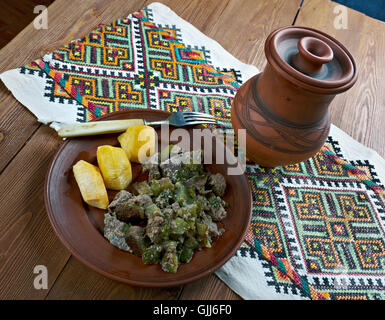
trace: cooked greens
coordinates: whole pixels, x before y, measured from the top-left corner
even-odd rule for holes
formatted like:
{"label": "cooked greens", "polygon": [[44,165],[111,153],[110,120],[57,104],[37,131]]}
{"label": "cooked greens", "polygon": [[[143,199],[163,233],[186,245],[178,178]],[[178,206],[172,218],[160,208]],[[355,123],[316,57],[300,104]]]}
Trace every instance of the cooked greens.
{"label": "cooked greens", "polygon": [[220,235],[224,230],[218,228],[217,223],[226,217],[226,203],[222,198],[225,192],[226,186],[225,178],[220,174],[213,174],[204,169],[202,162],[202,151],[185,152],[177,146],[170,145],[151,158],[149,162],[143,165],[143,170],[148,172],[148,181],[136,182],[132,187],[133,193],[123,190],[118,193],[108,208],[108,212],[105,216],[105,236],[113,245],[142,257],[143,264],[160,264],[164,271],[175,273],[180,263],[187,263],[192,259],[195,250],[210,248],[213,238]]}

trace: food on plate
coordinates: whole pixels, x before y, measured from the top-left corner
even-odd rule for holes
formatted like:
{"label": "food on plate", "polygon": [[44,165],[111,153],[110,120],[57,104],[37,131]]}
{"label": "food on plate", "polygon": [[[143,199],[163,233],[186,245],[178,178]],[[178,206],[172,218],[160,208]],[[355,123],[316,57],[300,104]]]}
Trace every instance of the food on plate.
{"label": "food on plate", "polygon": [[99,168],[83,160],[79,160],[73,167],[73,172],[81,193],[83,200],[88,204],[95,207],[102,209],[106,209],[109,204],[109,202],[106,188]]}
{"label": "food on plate", "polygon": [[131,183],[132,179],[132,173],[131,164],[126,154],[122,148],[110,146],[111,145],[106,145],[102,146],[99,146],[97,150],[97,161],[105,183],[105,185],[108,189],[115,190],[121,190],[126,188]]}
{"label": "food on plate", "polygon": [[[195,249],[210,248],[214,238],[219,236],[225,231],[217,224],[227,216],[227,203],[222,199],[226,190],[225,177],[219,173],[212,173],[206,170],[202,163],[202,151],[198,150],[186,152],[176,145],[169,145],[160,152],[155,154],[155,132],[153,128],[145,126],[132,126],[118,138],[122,148],[108,145],[98,146],[97,151],[97,161],[99,168],[83,160],[78,161],[72,168],[84,201],[90,205],[108,210],[104,217],[104,236],[116,247],[141,257],[144,264],[160,264],[164,271],[173,273],[177,272],[179,265],[190,261],[193,257]],[[142,171],[148,173],[148,179],[136,182],[130,187],[130,191],[126,190],[132,181],[132,170],[130,160],[142,162]],[[119,190],[114,199],[109,205],[106,189]]]}
{"label": "food on plate", "polygon": [[119,248],[140,256],[144,264],[160,264],[163,270],[167,272],[175,273],[181,263],[187,263],[192,259],[195,250],[211,247],[213,238],[221,235],[225,231],[216,224],[226,217],[226,210],[227,204],[222,198],[225,192],[226,184],[225,178],[219,173],[213,174],[206,170],[202,163],[202,150],[186,152],[179,147],[171,145],[160,152],[153,155],[142,167],[144,171],[148,172],[148,180],[137,182],[132,185],[132,192],[125,190],[120,191],[108,207],[108,211],[105,215],[105,226],[104,235],[111,243]]}
{"label": "food on plate", "polygon": [[129,160],[133,162],[142,163],[144,159],[149,157],[154,154],[155,150],[156,136],[156,132],[154,128],[149,126],[143,125],[136,125],[128,128],[125,132],[118,136],[118,140],[121,146],[126,153]]}

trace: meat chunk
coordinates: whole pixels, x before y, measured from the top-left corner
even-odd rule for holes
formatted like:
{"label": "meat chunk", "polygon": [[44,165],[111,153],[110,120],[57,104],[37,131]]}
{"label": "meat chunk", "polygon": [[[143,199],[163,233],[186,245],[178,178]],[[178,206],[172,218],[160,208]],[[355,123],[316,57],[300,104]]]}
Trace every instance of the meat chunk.
{"label": "meat chunk", "polygon": [[162,212],[163,217],[167,220],[171,220],[175,218],[176,216],[176,214],[171,206],[167,206],[169,207],[163,209]]}
{"label": "meat chunk", "polygon": [[115,214],[118,219],[125,222],[129,222],[132,219],[145,219],[145,208],[152,204],[152,200],[150,196],[146,194],[142,194],[137,196],[134,196],[130,193],[126,191],[122,191],[117,194],[114,200],[109,207],[109,212]]}
{"label": "meat chunk", "polygon": [[201,223],[208,225],[208,231],[210,236],[213,237],[218,236],[222,234],[224,230],[222,229],[218,229],[218,227],[216,223],[212,220],[211,216],[206,214],[202,214],[199,219]]}
{"label": "meat chunk", "polygon": [[117,193],[114,199],[110,204],[107,209],[111,212],[113,212],[116,207],[122,203],[126,202],[134,196],[129,192],[125,190],[121,190],[121,191]]}
{"label": "meat chunk", "polygon": [[221,197],[224,195],[226,187],[226,183],[225,179],[223,175],[219,173],[215,174],[210,175],[208,183],[209,184],[216,195]]}
{"label": "meat chunk", "polygon": [[220,197],[216,196],[214,196],[209,199],[209,212],[208,212],[211,217],[213,221],[219,221],[223,219],[227,216],[227,213],[224,207],[227,205],[225,201],[223,201]]}
{"label": "meat chunk", "polygon": [[137,195],[138,194],[145,194],[152,195],[152,191],[150,186],[147,181],[140,181],[142,182],[137,182],[132,185],[133,188]]}
{"label": "meat chunk", "polygon": [[164,251],[165,251],[161,261],[161,265],[163,270],[167,272],[176,273],[177,270],[179,265],[176,249],[177,247],[177,242],[173,241],[169,241],[164,244]]}
{"label": "meat chunk", "polygon": [[128,230],[126,238],[126,242],[127,244],[131,249],[134,254],[138,256],[142,256],[142,254],[145,249],[148,245],[148,243],[145,238],[145,229],[144,227],[136,226],[130,226]]}
{"label": "meat chunk", "polygon": [[161,177],[161,175],[159,167],[159,153],[156,153],[148,159],[147,160],[146,162],[142,163],[142,168],[143,172],[149,172],[149,180],[158,179],[162,178]]}
{"label": "meat chunk", "polygon": [[146,228],[146,234],[150,239],[153,243],[158,243],[162,241],[162,226],[164,222],[164,218],[160,216],[157,215],[149,218],[148,221]]}
{"label": "meat chunk", "polygon": [[109,241],[113,245],[123,250],[133,252],[127,244],[125,240],[129,226],[125,223],[117,219],[116,216],[106,213],[104,217],[104,222],[105,226],[104,231],[104,235]]}
{"label": "meat chunk", "polygon": [[205,190],[205,186],[207,182],[208,178],[208,176],[206,175],[202,175],[200,176],[195,176],[189,179],[186,183],[186,185],[190,186],[194,186],[196,190],[197,190],[199,194],[206,194],[210,192],[211,191]]}
{"label": "meat chunk", "polygon": [[180,208],[180,204],[177,202],[173,202],[175,203],[172,203],[171,207],[175,215],[177,214]]}
{"label": "meat chunk", "polygon": [[160,193],[165,190],[169,190],[173,191],[174,189],[174,185],[169,178],[162,178],[158,180],[151,180],[150,185],[151,185],[151,189],[154,196],[158,196],[159,194]]}
{"label": "meat chunk", "polygon": [[161,162],[159,166],[163,175],[170,178],[175,182],[177,180],[183,179],[187,180],[191,177],[198,175],[203,171],[202,158],[202,150],[194,150],[194,151],[175,154],[172,154],[171,157]]}
{"label": "meat chunk", "polygon": [[161,192],[160,193],[155,200],[154,199],[156,205],[160,208],[164,208],[168,207],[170,202],[173,198],[173,192],[168,189],[166,189]]}
{"label": "meat chunk", "polygon": [[[205,196],[201,195],[197,195],[197,200],[201,205],[201,212],[203,213],[205,211],[209,211],[210,209],[210,205],[208,200]],[[199,216],[199,211],[198,214]]]}
{"label": "meat chunk", "polygon": [[182,167],[183,163],[188,163],[190,158],[190,157],[189,153],[185,152],[187,153],[177,154],[175,155],[170,158],[168,158],[162,162],[161,162],[159,166],[164,176],[171,178],[175,175],[173,174]]}

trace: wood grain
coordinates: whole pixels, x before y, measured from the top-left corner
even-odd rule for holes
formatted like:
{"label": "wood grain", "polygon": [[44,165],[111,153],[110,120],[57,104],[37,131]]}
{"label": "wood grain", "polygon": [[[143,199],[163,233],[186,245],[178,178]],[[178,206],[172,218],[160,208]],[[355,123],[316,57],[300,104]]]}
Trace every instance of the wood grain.
{"label": "wood grain", "polygon": [[299,5],[301,1],[294,0],[284,1],[279,0],[265,1],[243,0],[239,1],[230,1],[208,35],[219,42],[228,51],[243,62],[254,65],[263,71],[266,61],[264,51],[264,44],[267,37],[273,30],[283,26],[291,25],[297,12]]}
{"label": "wood grain", "polygon": [[49,286],[51,286],[63,267],[70,255],[58,239],[52,230],[44,208],[43,191],[45,174],[51,159],[61,141],[57,136],[52,134],[52,129],[42,126],[8,166],[0,176],[1,191],[0,196],[0,299],[42,299],[47,294],[47,290],[36,290],[33,286],[34,275],[33,270],[36,265],[45,265],[49,272],[48,276]]}
{"label": "wood grain", "polygon": [[0,81],[0,106],[4,109],[2,114],[0,112],[0,132],[1,136],[0,143],[0,150],[2,150],[0,157],[0,174],[11,160],[24,145],[27,140],[37,129],[40,125],[34,116],[32,116],[30,111],[19,104],[9,92],[6,92],[5,85]]}
{"label": "wood grain", "polygon": [[214,275],[209,275],[199,280],[185,286],[180,296],[180,300],[241,300],[242,298],[234,292],[227,287],[219,278]]}
{"label": "wood grain", "polygon": [[38,15],[33,12],[36,5],[43,5],[47,6],[51,4],[54,0],[17,0],[17,7],[14,0],[2,0],[0,3],[0,30],[1,34],[0,43],[0,48],[4,47],[7,43],[13,39],[23,28]]}
{"label": "wood grain", "polygon": [[183,287],[177,287],[164,289],[150,288],[141,288],[129,286],[109,279],[91,270],[71,256],[67,264],[58,278],[46,298],[50,300],[64,299],[69,300],[78,299],[91,300],[106,299],[111,300],[134,299],[138,300],[145,299],[175,299]]}
{"label": "wood grain", "polygon": [[385,43],[385,23],[371,18],[354,10],[347,8],[348,28],[337,30],[334,26],[334,20],[337,16],[333,11],[337,4],[327,0],[305,0],[297,19],[296,25],[309,26],[323,31],[331,35],[344,44],[355,58],[359,72],[357,83],[347,92],[337,96],[330,105],[332,118],[332,123],[339,127],[361,143],[377,151],[381,156],[385,156],[385,131],[383,123],[385,116]]}

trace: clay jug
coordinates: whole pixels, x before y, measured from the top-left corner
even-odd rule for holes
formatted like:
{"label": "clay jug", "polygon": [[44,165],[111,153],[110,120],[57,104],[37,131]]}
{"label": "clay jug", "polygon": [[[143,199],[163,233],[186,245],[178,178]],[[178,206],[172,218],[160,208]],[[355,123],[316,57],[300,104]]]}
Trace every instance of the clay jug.
{"label": "clay jug", "polygon": [[307,159],[319,151],[328,136],[330,125],[330,114],[329,105],[336,95],[349,89],[357,81],[357,70],[355,62],[352,56],[344,46],[332,37],[318,30],[302,27],[289,26],[277,30],[271,33],[265,43],[265,53],[267,60],[267,64],[263,72],[254,76],[241,86],[234,98],[231,113],[233,126],[236,133],[238,129],[246,129],[246,153],[247,157],[262,166],[271,167],[296,163]]}

